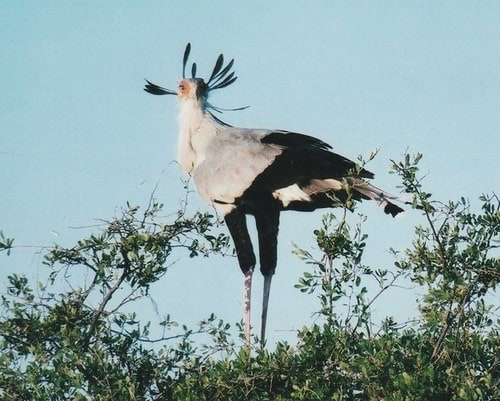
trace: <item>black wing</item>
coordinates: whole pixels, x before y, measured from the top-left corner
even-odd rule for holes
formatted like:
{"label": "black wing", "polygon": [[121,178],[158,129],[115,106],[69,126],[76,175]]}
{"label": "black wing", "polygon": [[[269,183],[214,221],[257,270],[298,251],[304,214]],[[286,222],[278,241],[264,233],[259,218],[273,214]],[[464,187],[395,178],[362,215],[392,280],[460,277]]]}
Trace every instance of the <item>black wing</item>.
{"label": "black wing", "polygon": [[298,133],[281,130],[278,130],[267,135],[262,139],[262,143],[268,143],[277,144],[284,147],[289,148],[307,148],[309,147],[327,150],[332,149],[331,145],[324,142],[317,138],[310,136]]}
{"label": "black wing", "polygon": [[280,173],[290,176],[291,175],[296,175],[296,179],[292,182],[301,182],[302,180],[336,178],[340,178],[353,175],[358,169],[357,176],[361,178],[373,178],[374,174],[367,170],[358,167],[356,163],[343,156],[331,151],[332,146],[317,138],[299,133],[284,131],[275,131],[262,138],[262,143],[275,144],[283,147],[283,153],[278,156],[273,164],[275,168],[286,169]]}

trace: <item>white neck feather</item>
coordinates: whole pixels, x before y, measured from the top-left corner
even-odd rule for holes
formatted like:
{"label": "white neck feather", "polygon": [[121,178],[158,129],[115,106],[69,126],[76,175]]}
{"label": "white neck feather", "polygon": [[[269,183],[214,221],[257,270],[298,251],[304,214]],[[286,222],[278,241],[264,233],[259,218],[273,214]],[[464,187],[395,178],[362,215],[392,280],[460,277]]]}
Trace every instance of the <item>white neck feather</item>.
{"label": "white neck feather", "polygon": [[193,138],[196,133],[200,131],[205,114],[204,106],[194,99],[188,99],[180,101],[180,110],[179,119],[180,129],[178,141],[178,147],[177,160],[184,172],[191,173],[196,163],[196,159],[197,157]]}

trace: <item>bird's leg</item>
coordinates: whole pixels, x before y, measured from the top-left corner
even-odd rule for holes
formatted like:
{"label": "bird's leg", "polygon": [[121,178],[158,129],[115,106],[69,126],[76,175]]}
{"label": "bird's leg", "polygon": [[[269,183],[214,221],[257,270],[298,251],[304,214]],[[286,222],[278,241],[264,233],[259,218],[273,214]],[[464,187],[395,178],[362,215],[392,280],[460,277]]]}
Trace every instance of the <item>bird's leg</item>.
{"label": "bird's leg", "polygon": [[264,346],[265,342],[265,336],[267,320],[268,305],[272,278],[272,274],[264,276],[263,302],[262,305],[261,328],[261,338],[260,336],[261,345]]}
{"label": "bird's leg", "polygon": [[245,273],[244,278],[244,332],[246,345],[249,347],[250,345],[250,340],[251,318],[251,290],[253,270],[252,268]]}
{"label": "bird's leg", "polygon": [[255,215],[259,241],[260,268],[264,278],[263,302],[262,306],[261,327],[261,334],[260,338],[261,346],[264,346],[265,340],[269,299],[272,277],[276,269],[277,259],[277,241],[279,221],[279,210],[273,207],[272,203],[262,209],[262,212]]}
{"label": "bird's leg", "polygon": [[244,333],[247,346],[250,345],[251,289],[252,276],[256,262],[256,261],[246,223],[245,215],[237,210],[234,210],[225,216],[226,224],[233,239],[240,267],[240,268],[244,274]]}

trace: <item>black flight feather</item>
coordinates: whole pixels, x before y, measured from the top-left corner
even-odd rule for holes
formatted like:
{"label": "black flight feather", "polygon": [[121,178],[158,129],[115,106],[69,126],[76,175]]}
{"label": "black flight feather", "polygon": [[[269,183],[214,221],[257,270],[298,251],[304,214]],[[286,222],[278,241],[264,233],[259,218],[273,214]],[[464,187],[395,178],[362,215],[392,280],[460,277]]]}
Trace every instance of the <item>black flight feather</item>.
{"label": "black flight feather", "polygon": [[[282,175],[286,181],[281,184],[287,184],[275,188],[279,188],[306,180],[315,179],[324,179],[333,178],[340,179],[347,176],[352,176],[354,171],[356,171],[356,163],[341,155],[331,152],[331,146],[317,138],[302,134],[293,132],[281,131],[277,131],[269,134],[262,138],[260,142],[278,145],[283,147],[283,151],[267,169],[277,168],[279,171],[270,172],[270,177]],[[373,178],[374,174],[367,170],[361,169],[357,175],[361,178]]]}
{"label": "black flight feather", "polygon": [[302,148],[307,147],[313,147],[328,150],[333,148],[328,144],[317,138],[303,134],[281,130],[277,130],[263,137],[261,141],[264,143],[271,143],[280,145],[286,147]]}

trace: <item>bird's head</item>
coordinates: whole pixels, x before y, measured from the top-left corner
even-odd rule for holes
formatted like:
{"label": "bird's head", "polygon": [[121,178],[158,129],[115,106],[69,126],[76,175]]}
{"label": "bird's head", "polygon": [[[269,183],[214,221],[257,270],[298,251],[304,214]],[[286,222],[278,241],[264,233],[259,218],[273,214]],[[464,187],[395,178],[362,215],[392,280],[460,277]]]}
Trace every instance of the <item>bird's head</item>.
{"label": "bird's head", "polygon": [[208,86],[202,78],[183,78],[179,83],[178,88],[177,95],[180,101],[189,100],[191,99],[200,101],[201,100],[206,100],[208,96]]}
{"label": "bird's head", "polygon": [[222,109],[214,106],[207,102],[208,97],[211,92],[218,89],[224,88],[235,82],[237,78],[234,71],[231,71],[234,63],[234,58],[224,66],[224,58],[223,53],[219,55],[210,76],[208,80],[196,77],[197,69],[196,63],[193,63],[191,69],[191,78],[186,78],[185,72],[191,49],[190,43],[188,43],[185,49],[183,59],[183,65],[182,74],[183,78],[178,85],[177,91],[161,87],[147,80],[144,89],[147,92],[156,95],[177,95],[180,101],[194,100],[202,103],[203,107],[209,108],[218,112],[240,110],[244,109],[249,106],[231,109]]}

